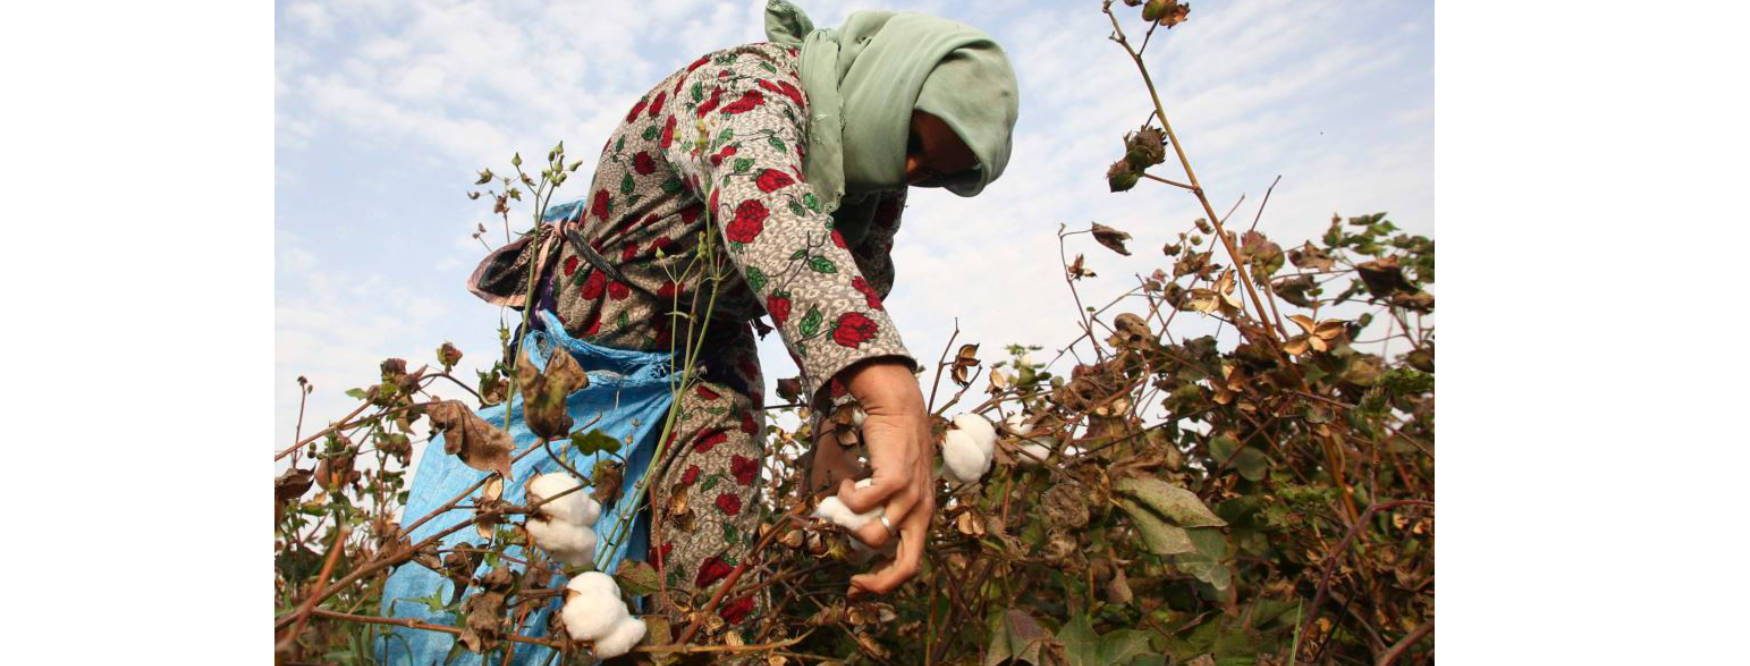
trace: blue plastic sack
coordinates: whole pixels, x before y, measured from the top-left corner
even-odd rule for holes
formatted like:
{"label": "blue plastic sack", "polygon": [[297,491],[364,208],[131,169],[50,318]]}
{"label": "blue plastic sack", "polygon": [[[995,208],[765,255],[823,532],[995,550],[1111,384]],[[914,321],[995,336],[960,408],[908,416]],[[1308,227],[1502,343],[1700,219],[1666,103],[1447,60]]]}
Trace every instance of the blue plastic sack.
{"label": "blue plastic sack", "polygon": [[[642,560],[648,549],[648,510],[632,516],[631,490],[646,474],[673,398],[670,383],[673,373],[670,353],[609,349],[570,337],[551,312],[539,311],[544,329],[531,331],[523,340],[531,361],[543,370],[550,353],[569,352],[589,375],[589,386],[567,397],[567,410],[579,428],[600,416],[591,427],[623,442],[619,453],[626,461],[621,500],[604,510],[595,527],[597,535],[596,570],[612,573],[624,559]],[[436,593],[440,605],[450,602],[454,587],[447,578],[415,562],[399,565],[384,585],[381,615],[454,627],[457,622],[455,612],[431,610],[426,600]],[[433,439],[419,463],[402,516],[402,528],[440,507],[487,474],[465,466],[458,457],[444,453],[440,438]],[[394,626],[378,636],[375,651],[382,664],[481,664],[481,655],[464,651],[447,663],[456,639],[454,634]],[[537,450],[513,464],[511,477],[506,479],[502,499],[514,503],[524,503],[524,483],[536,475],[564,470],[545,451]],[[472,518],[472,510],[452,510],[429,521],[407,535],[413,544]],[[511,663],[522,665],[559,663],[556,651],[540,645],[512,643],[517,651]],[[527,618],[518,634],[543,638],[550,618],[563,602],[557,597]],[[522,421],[520,394],[509,404],[516,453],[538,441]],[[442,538],[442,548],[484,541],[471,526]],[[606,453],[573,454],[567,462],[586,475]],[[477,412],[483,419],[502,428],[506,406],[500,405]],[[512,546],[504,554],[523,560],[522,547]],[[563,456],[570,445],[556,441],[551,448]],[[567,578],[555,571],[553,587],[563,586]],[[616,534],[623,534],[615,548],[608,543]],[[505,563],[519,573],[520,565]],[[483,564],[476,575],[490,570]],[[503,655],[495,652],[495,665]]]}

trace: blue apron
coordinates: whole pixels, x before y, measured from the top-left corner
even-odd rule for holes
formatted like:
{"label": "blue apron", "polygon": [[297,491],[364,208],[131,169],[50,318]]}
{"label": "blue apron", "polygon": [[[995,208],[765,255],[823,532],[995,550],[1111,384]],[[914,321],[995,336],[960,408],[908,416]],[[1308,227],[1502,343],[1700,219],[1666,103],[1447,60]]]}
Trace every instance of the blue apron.
{"label": "blue apron", "polygon": [[[648,551],[648,510],[632,515],[632,490],[646,475],[673,397],[670,383],[674,376],[670,353],[612,349],[571,338],[551,311],[537,310],[542,325],[523,339],[533,364],[544,370],[548,356],[561,350],[570,353],[589,376],[589,386],[567,397],[567,410],[579,428],[601,416],[591,427],[623,442],[619,454],[626,462],[621,499],[605,510],[594,528],[599,536],[594,562],[597,569],[611,574],[624,559],[642,560]],[[458,614],[445,610],[432,611],[427,602],[435,592],[438,605],[450,602],[454,586],[446,577],[412,561],[399,565],[384,585],[381,615],[455,627]],[[434,438],[421,458],[402,516],[402,528],[435,510],[487,474],[464,465],[458,457],[444,453],[440,438]],[[481,664],[481,655],[465,652],[446,663],[456,639],[454,634],[394,626],[379,634],[374,648],[380,662],[398,665]],[[505,480],[502,500],[524,503],[524,482],[538,474],[564,471],[546,452],[537,450],[513,464],[511,477]],[[412,544],[472,518],[473,512],[462,508],[434,518],[407,535]],[[528,617],[517,633],[529,637],[544,637],[550,618],[563,602],[556,597]],[[522,665],[558,663],[557,652],[544,646],[514,643],[516,653],[511,663]],[[518,453],[538,441],[521,420],[521,395],[509,404],[515,449]],[[563,441],[550,445],[575,468],[587,475],[607,453],[580,455]],[[442,549],[484,541],[474,528],[464,528],[440,540]],[[498,427],[505,423],[505,404],[478,411],[479,416]],[[509,557],[526,559],[519,545],[504,550]],[[552,587],[562,587],[567,579],[556,571]],[[476,576],[491,569],[483,563]],[[520,573],[520,565],[504,562]],[[618,534],[618,545],[609,547]]]}

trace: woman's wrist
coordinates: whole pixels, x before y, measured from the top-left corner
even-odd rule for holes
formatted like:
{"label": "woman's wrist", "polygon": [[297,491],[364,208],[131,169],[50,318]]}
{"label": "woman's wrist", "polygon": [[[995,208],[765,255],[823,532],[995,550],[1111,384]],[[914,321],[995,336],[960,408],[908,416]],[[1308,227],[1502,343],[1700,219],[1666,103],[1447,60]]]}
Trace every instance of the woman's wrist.
{"label": "woman's wrist", "polygon": [[867,411],[873,409],[897,409],[921,405],[922,395],[908,358],[897,356],[886,356],[867,359],[847,367],[841,374],[841,380],[851,394]]}

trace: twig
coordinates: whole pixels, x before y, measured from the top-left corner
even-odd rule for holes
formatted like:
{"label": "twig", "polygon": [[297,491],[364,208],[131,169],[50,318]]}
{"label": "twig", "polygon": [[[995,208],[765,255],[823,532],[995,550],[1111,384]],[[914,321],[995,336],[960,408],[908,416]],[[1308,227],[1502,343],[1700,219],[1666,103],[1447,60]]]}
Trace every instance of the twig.
{"label": "twig", "polygon": [[942,373],[943,368],[948,350],[952,348],[959,332],[958,325],[958,318],[954,317],[954,324],[955,327],[950,339],[945,346],[938,360],[935,376],[933,381],[932,388],[926,408],[926,413],[933,413],[933,406]]}
{"label": "twig", "polygon": [[333,571],[350,533],[350,526],[341,523],[336,532],[335,539],[330,548],[322,568],[318,574],[312,594],[294,613],[295,622],[290,630],[275,648],[278,650],[284,650],[294,645],[309,616],[323,595],[327,582]]}
{"label": "twig", "polygon": [[1434,621],[1430,620],[1414,630],[1395,644],[1382,655],[1376,663],[1376,666],[1388,666],[1431,632],[1434,626]]}
{"label": "twig", "polygon": [[[1132,58],[1144,81],[1157,112],[1156,117],[1160,122],[1169,142],[1185,172],[1191,190],[1216,228],[1216,233],[1237,265],[1240,255],[1227,234],[1201,186],[1180,142],[1170,124],[1152,78],[1138,52],[1131,47],[1108,4],[1102,10],[1110,19],[1116,35],[1116,40]],[[1249,276],[1243,271],[1239,271],[1241,282],[1262,320],[1268,321],[1263,305]]]}
{"label": "twig", "polygon": [[[675,643],[684,646],[697,632],[701,625],[702,618],[707,617],[716,610],[722,600],[752,563],[754,558],[751,554],[747,559],[737,565],[720,585],[717,590],[686,628]],[[761,538],[750,552],[756,554],[764,550],[781,530],[773,529]],[[800,515],[803,509],[808,506],[808,502],[800,501],[783,517],[786,521]]]}
{"label": "twig", "polygon": [[1313,601],[1306,616],[1302,618],[1301,625],[1302,630],[1319,616],[1320,607],[1329,594],[1331,578],[1337,565],[1347,551],[1348,547],[1375,513],[1405,505],[1434,506],[1434,502],[1424,500],[1406,499],[1382,503],[1376,503],[1368,507],[1351,526],[1343,540],[1336,546],[1328,557]]}
{"label": "twig", "polygon": [[1139,174],[1146,178],[1195,192],[1197,190],[1193,186],[1143,172]]}

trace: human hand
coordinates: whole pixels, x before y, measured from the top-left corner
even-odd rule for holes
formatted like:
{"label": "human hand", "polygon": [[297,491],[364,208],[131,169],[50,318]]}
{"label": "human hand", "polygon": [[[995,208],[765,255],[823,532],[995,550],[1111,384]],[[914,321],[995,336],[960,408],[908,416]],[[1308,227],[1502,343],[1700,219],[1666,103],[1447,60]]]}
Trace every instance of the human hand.
{"label": "human hand", "polygon": [[[906,362],[894,360],[877,359],[851,367],[845,374],[847,387],[867,415],[861,428],[873,473],[873,484],[858,489],[850,478],[841,481],[837,497],[852,511],[860,514],[881,506],[888,522],[898,532],[899,544],[895,560],[879,570],[852,577],[847,595],[853,597],[861,593],[886,594],[917,574],[935,507],[931,476],[934,453],[928,418],[921,391]],[[856,537],[872,547],[880,548],[895,536],[883,522],[873,521],[857,531]]]}

